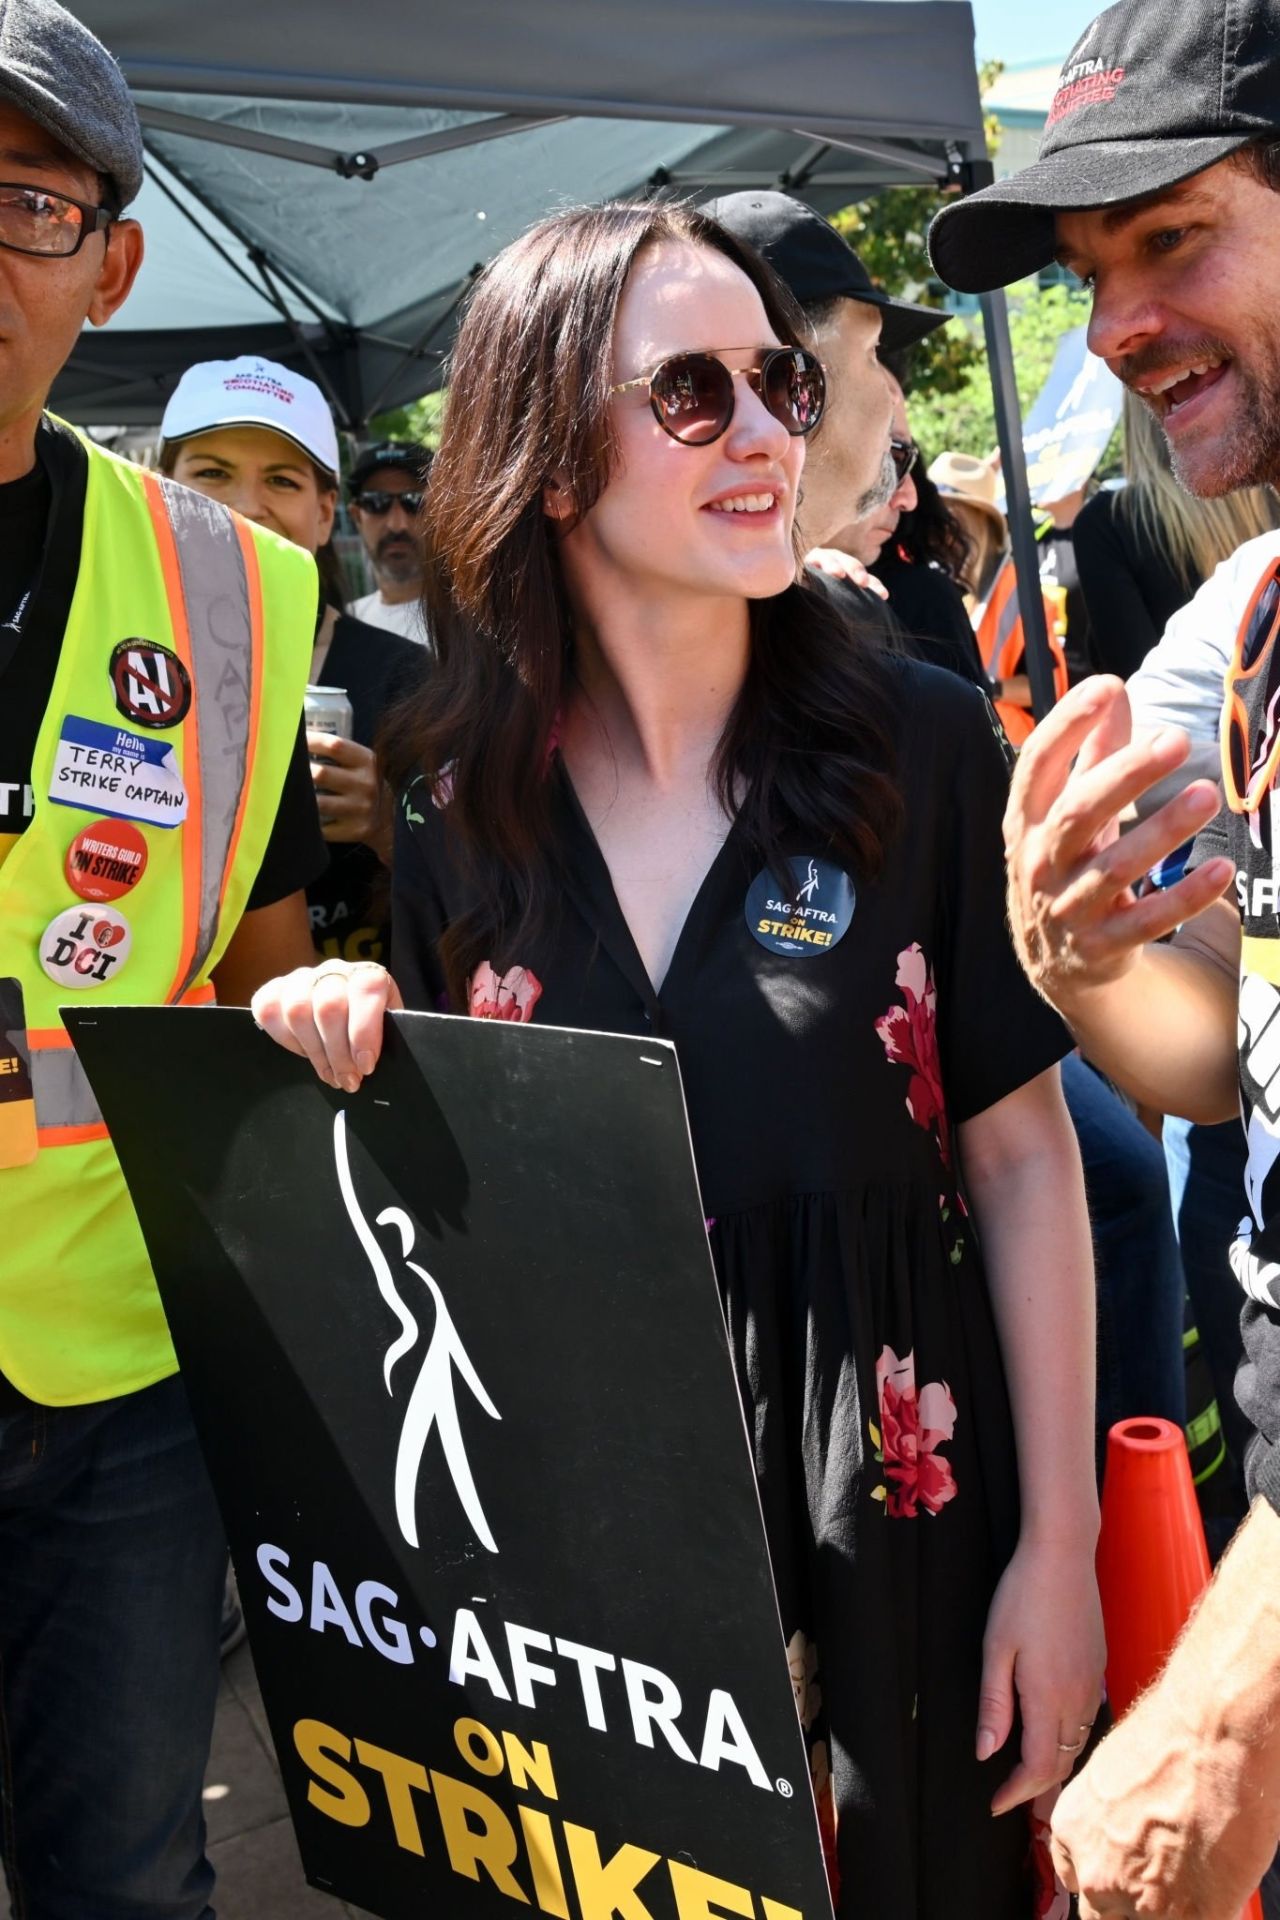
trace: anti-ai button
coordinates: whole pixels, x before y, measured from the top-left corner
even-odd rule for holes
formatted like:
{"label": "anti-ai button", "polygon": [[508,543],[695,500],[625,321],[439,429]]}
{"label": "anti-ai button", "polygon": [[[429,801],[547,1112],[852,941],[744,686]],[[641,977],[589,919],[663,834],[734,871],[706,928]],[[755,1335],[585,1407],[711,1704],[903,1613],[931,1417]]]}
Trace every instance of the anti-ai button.
{"label": "anti-ai button", "polygon": [[802,854],[781,864],[790,884],[780,889],[779,878],[768,868],[760,873],[750,887],[745,902],[746,923],[753,937],[770,952],[791,957],[815,957],[830,951],[843,937],[852,921],[857,896],[851,877],[832,862]]}
{"label": "anti-ai button", "polygon": [[120,642],[113,650],[110,659],[110,676],[118,711],[135,726],[158,729],[176,726],[184,719],[191,705],[192,689],[187,669],[171,649],[136,638]]}
{"label": "anti-ai button", "polygon": [[131,929],[123,914],[109,905],[69,907],[51,920],[40,942],[39,958],[46,975],[57,984],[75,990],[95,988],[115,979],[127,962],[131,947]]}

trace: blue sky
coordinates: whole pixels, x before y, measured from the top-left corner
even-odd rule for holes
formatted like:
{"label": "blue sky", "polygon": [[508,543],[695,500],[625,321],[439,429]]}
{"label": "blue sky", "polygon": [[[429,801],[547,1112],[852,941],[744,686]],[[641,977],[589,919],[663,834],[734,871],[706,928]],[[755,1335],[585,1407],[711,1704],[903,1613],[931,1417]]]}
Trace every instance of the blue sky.
{"label": "blue sky", "polygon": [[1027,0],[973,0],[978,60],[1001,58],[1007,65],[1042,60],[1046,62],[1061,61],[1088,22],[1108,4],[1108,0],[1040,0],[1040,4],[1027,4]]}

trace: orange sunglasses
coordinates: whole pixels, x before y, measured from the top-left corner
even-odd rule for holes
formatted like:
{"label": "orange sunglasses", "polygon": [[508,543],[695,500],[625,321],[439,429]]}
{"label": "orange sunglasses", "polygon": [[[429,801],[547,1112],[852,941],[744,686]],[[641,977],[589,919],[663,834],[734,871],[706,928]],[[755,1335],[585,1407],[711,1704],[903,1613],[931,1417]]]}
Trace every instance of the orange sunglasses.
{"label": "orange sunglasses", "polygon": [[1280,726],[1262,765],[1251,772],[1249,717],[1239,689],[1259,674],[1267,662],[1280,624],[1280,562],[1276,562],[1258,583],[1238,630],[1225,681],[1225,696],[1220,729],[1221,762],[1224,793],[1228,807],[1236,814],[1255,813],[1280,769]]}

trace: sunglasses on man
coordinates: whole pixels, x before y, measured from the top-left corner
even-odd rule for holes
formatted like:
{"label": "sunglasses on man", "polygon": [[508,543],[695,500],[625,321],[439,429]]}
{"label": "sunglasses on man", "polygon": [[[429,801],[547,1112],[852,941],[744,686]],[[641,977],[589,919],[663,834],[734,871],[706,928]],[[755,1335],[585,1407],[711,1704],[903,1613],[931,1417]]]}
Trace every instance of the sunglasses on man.
{"label": "sunglasses on man", "polygon": [[32,256],[67,258],[75,256],[88,236],[109,227],[118,216],[109,209],[25,183],[0,183],[0,248]]}
{"label": "sunglasses on man", "polygon": [[708,445],[723,436],[733,419],[735,408],[734,375],[744,376],[768,412],[794,437],[810,433],[819,423],[825,402],[825,376],[820,361],[802,348],[758,349],[749,365],[729,367],[717,354],[750,352],[740,348],[677,353],[662,360],[649,372],[612,386],[611,393],[647,388],[650,408],[662,429],[683,445]]}
{"label": "sunglasses on man", "polygon": [[353,503],[374,517],[384,517],[394,506],[399,505],[409,516],[416,516],[425,498],[425,489],[415,489],[398,492],[375,489],[364,491],[354,496]]}
{"label": "sunglasses on man", "polygon": [[919,447],[911,438],[894,437],[890,439],[889,448],[897,480],[900,485],[911,472],[919,458]]}

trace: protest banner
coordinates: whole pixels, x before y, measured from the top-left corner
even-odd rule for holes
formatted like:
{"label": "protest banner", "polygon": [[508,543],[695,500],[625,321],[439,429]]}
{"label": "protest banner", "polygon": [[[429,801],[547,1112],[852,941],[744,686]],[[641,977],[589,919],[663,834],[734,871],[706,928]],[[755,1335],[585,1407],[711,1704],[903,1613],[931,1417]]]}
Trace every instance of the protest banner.
{"label": "protest banner", "polygon": [[331,1090],[234,1010],[95,1008],[65,1014],[115,1142],[141,1221],[231,1541],[255,1661],[306,1871],[313,1884],[390,1920],[439,1911],[454,1920],[508,1920],[516,1905],[563,1920],[831,1920],[812,1794],[770,1574],[756,1489],[700,1208],[674,1050],[664,1043],[429,1015],[393,1016],[382,1063],[356,1096]]}
{"label": "protest banner", "polygon": [[[1041,507],[1063,500],[1084,486],[1094,473],[1120,417],[1124,388],[1103,360],[1088,351],[1086,326],[1077,327],[1060,336],[1052,368],[1024,423],[1022,437],[1032,504]],[[1003,479],[998,484],[998,504],[1005,510]]]}

